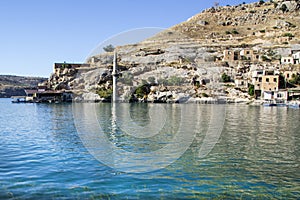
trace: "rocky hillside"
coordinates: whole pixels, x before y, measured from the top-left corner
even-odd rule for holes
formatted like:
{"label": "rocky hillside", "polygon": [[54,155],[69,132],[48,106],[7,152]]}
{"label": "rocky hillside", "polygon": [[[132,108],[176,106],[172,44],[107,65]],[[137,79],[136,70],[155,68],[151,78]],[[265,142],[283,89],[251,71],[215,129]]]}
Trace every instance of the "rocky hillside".
{"label": "rocky hillside", "polygon": [[[243,4],[235,6],[216,7],[210,8],[184,22],[162,32],[138,44],[128,45],[117,47],[119,68],[121,73],[118,84],[118,93],[121,100],[143,100],[153,102],[177,102],[206,97],[227,96],[232,94],[242,98],[250,98],[246,91],[238,90],[220,82],[222,73],[230,74],[232,78],[241,73],[245,73],[258,66],[280,68],[280,57],[289,55],[292,49],[300,49],[300,0],[278,1],[274,0],[270,2],[260,2],[249,4]],[[112,67],[113,53],[104,53],[88,58],[89,67],[80,68],[74,78],[60,77],[61,80],[72,80],[64,82],[78,95],[78,100],[101,99],[109,98],[111,93]],[[259,58],[255,61],[246,59],[231,62],[224,60],[224,50],[236,50],[240,51],[244,49],[255,50]]]}
{"label": "rocky hillside", "polygon": [[25,95],[24,90],[24,88],[32,88],[37,86],[38,84],[47,80],[46,78],[34,77],[12,76],[14,75],[0,75],[0,98],[8,98],[12,96],[20,96]]}

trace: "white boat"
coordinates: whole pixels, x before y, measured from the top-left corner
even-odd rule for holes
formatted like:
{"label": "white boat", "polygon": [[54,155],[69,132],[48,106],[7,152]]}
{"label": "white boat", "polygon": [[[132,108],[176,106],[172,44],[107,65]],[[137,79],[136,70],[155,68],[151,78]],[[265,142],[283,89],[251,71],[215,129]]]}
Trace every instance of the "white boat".
{"label": "white boat", "polygon": [[286,105],[290,108],[300,108],[300,101],[291,101]]}
{"label": "white boat", "polygon": [[21,96],[13,96],[11,97],[12,99],[12,103],[26,103],[27,102],[25,97]]}
{"label": "white boat", "polygon": [[273,100],[266,100],[263,102],[263,106],[269,107],[272,106],[277,106],[276,102]]}

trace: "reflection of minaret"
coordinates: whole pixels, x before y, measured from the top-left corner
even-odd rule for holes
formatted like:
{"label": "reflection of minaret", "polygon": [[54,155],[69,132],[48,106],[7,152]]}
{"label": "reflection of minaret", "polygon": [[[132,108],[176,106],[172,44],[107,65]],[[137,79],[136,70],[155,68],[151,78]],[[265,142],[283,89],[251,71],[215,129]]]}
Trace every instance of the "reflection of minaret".
{"label": "reflection of minaret", "polygon": [[113,92],[112,101],[113,103],[117,101],[117,79],[119,75],[117,71],[118,70],[117,67],[117,53],[115,49],[114,53],[113,64],[113,70],[112,74],[113,78]]}

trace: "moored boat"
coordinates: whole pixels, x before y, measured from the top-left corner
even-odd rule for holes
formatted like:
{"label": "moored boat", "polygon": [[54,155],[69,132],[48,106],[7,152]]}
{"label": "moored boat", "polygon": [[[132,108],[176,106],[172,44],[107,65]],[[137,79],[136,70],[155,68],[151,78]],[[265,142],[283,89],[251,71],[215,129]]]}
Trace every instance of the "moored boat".
{"label": "moored boat", "polygon": [[286,105],[290,108],[300,108],[300,101],[291,101]]}

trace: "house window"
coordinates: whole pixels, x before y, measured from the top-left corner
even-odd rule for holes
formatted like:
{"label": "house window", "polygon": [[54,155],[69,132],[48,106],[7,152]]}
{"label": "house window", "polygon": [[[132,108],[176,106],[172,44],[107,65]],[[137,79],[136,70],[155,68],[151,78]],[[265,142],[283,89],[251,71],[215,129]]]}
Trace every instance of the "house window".
{"label": "house window", "polygon": [[290,74],[287,74],[287,78],[291,77],[290,76]]}
{"label": "house window", "polygon": [[246,54],[250,54],[250,52],[248,51],[246,51]]}
{"label": "house window", "polygon": [[277,82],[277,78],[274,78],[273,81],[276,82]]}
{"label": "house window", "polygon": [[266,82],[269,82],[269,78],[266,78]]}
{"label": "house window", "polygon": [[262,78],[260,76],[259,81],[260,82],[262,82]]}

